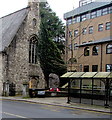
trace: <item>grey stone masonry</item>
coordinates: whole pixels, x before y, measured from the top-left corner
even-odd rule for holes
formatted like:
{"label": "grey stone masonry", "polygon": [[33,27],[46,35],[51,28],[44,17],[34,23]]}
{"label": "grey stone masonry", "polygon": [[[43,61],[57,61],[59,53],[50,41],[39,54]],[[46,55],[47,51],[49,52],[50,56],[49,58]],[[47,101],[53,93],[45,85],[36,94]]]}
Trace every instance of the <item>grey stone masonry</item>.
{"label": "grey stone masonry", "polygon": [[[40,65],[39,59],[36,61],[39,61],[35,64],[29,63],[29,48],[30,38],[33,36],[38,36],[40,22],[39,11],[39,2],[30,2],[29,1],[28,6],[29,4],[28,13],[26,17],[22,23],[14,37],[11,42],[9,46],[5,49],[4,54],[4,60],[3,60],[0,55],[0,63],[2,60],[4,61],[2,67],[0,66],[3,70],[3,72],[0,76],[2,75],[4,76],[2,82],[3,80],[3,83],[7,82],[15,84],[16,95],[17,94],[22,94],[23,83],[24,84],[28,84],[29,86],[30,80],[34,79],[38,81],[37,84],[36,88],[45,88],[45,81],[43,72]],[[38,80],[36,79],[34,78],[38,78]],[[0,81],[0,85],[1,87],[1,83]],[[0,71],[1,73],[1,68]]]}

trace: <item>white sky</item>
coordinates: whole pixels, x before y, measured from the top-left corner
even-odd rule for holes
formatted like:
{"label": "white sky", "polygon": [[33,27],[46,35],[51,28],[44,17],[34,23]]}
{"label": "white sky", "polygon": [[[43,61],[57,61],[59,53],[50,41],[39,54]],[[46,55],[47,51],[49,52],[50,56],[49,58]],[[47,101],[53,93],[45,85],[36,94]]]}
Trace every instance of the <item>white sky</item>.
{"label": "white sky", "polygon": [[[63,18],[63,14],[70,11],[79,6],[79,0],[47,0],[51,8],[55,13],[56,11],[56,15],[60,17],[59,18],[63,21],[64,21]],[[18,10],[23,8],[27,6],[28,2],[28,0],[1,0],[0,3],[0,17],[7,15]]]}

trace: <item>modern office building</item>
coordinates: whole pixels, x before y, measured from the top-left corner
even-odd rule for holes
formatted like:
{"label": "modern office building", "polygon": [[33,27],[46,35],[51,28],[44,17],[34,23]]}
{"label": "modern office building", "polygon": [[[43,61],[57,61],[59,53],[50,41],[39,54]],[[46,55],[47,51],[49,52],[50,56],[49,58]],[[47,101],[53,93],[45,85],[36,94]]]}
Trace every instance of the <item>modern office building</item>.
{"label": "modern office building", "polygon": [[66,49],[65,60],[67,64],[68,71],[87,72],[108,72],[112,71],[112,25],[112,1],[110,0],[105,0],[107,1],[101,0],[92,1],[90,0],[81,0],[79,3],[79,7],[71,11],[64,14],[64,18],[66,21]]}

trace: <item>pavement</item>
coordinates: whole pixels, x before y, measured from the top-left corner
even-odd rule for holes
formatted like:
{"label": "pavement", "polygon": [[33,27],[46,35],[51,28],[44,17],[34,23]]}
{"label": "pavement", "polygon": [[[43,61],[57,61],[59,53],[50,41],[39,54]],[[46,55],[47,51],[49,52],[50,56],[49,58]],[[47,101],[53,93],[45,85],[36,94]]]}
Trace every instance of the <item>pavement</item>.
{"label": "pavement", "polygon": [[45,104],[57,106],[61,106],[71,108],[84,110],[91,111],[99,112],[108,113],[112,114],[112,110],[110,108],[106,108],[103,106],[90,105],[86,104],[76,103],[72,103],[68,104],[67,101],[67,97],[52,97],[38,98],[25,98],[21,96],[17,96],[13,97],[0,97],[0,99],[4,100],[8,100],[21,101],[30,102],[34,103]]}

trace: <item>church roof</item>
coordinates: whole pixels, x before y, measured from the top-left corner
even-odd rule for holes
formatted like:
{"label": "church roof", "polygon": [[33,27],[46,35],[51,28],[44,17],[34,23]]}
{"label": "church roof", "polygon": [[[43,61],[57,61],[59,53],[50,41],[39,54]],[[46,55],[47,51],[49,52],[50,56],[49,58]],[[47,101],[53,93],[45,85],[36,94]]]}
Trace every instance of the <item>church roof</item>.
{"label": "church roof", "polygon": [[23,21],[26,17],[28,13],[28,7],[27,7],[25,8],[24,8],[20,10],[10,14],[1,18],[0,19],[0,52],[4,50],[5,48],[6,46],[7,48],[13,39]]}

